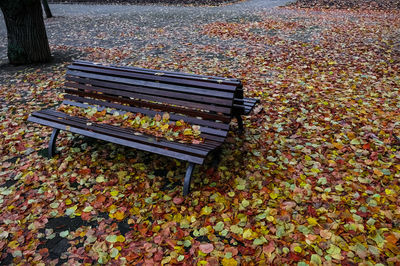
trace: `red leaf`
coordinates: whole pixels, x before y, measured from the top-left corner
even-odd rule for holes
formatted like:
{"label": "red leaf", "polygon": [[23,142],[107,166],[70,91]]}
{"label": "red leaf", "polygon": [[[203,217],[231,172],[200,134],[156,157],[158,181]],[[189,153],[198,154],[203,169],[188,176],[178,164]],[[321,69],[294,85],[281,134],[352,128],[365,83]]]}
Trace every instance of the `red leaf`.
{"label": "red leaf", "polygon": [[184,200],[184,199],[179,197],[175,197],[174,199],[173,197],[173,202],[176,204],[181,204]]}
{"label": "red leaf", "polygon": [[214,250],[214,246],[210,243],[206,243],[208,244],[201,244],[199,247],[200,251],[202,251],[202,252],[207,254],[212,252]]}

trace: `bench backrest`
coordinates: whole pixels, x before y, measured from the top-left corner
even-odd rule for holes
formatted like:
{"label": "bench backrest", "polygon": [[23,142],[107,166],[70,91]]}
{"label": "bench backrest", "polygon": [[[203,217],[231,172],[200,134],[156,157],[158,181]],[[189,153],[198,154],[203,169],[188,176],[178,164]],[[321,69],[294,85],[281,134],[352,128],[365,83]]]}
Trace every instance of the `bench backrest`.
{"label": "bench backrest", "polygon": [[188,123],[201,126],[201,130],[206,136],[204,137],[218,141],[223,141],[227,134],[232,114],[233,101],[240,81],[233,79],[223,79],[216,77],[207,77],[170,72],[127,67],[106,66],[83,61],[77,61],[68,67],[66,78],[65,98],[69,104],[77,103],[77,105],[84,103],[117,109],[134,113],[139,112],[153,117],[156,113],[168,112],[172,121],[181,119]]}

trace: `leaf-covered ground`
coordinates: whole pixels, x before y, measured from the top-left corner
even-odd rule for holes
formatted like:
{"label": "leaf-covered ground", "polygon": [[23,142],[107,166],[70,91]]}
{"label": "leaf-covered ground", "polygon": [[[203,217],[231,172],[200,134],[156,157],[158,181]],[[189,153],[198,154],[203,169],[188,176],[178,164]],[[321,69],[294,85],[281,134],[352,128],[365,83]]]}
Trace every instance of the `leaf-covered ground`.
{"label": "leaf-covered ground", "polygon": [[[95,16],[60,17],[46,22],[53,53],[67,61],[27,68],[4,68],[1,74],[0,109],[0,264],[31,264],[41,261],[47,264],[107,263],[113,265],[130,263],[146,265],[163,264],[204,265],[291,264],[396,265],[400,263],[400,199],[399,195],[400,161],[400,16],[399,12],[295,10],[283,8],[225,17],[216,13],[192,24],[176,23],[172,15],[170,25],[139,26],[138,18]],[[210,160],[204,165],[196,168],[190,197],[182,198],[182,181],[186,165],[179,161],[67,133],[61,133],[56,144],[61,153],[51,160],[45,157],[51,129],[25,122],[31,112],[58,104],[62,99],[61,89],[66,67],[73,58],[196,73],[236,77],[243,80],[247,97],[260,97],[261,103],[254,113],[245,118],[245,131],[242,137],[233,129],[223,147],[219,164]],[[89,21],[96,26],[92,31],[83,27]]]}
{"label": "leaf-covered ground", "polygon": [[340,9],[362,9],[383,10],[400,9],[400,0],[297,0],[289,4],[292,6],[310,8],[310,7],[317,8]]}

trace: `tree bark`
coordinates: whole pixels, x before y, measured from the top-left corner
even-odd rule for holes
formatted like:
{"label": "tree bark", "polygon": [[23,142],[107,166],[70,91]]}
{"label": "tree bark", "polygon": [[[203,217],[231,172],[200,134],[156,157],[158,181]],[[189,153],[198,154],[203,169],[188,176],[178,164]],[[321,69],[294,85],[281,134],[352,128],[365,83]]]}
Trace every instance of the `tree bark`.
{"label": "tree bark", "polygon": [[0,0],[0,7],[3,13],[7,30],[8,40],[8,56],[10,63],[16,65],[47,62],[51,60],[51,55],[46,32],[40,0]]}
{"label": "tree bark", "polygon": [[43,9],[44,9],[47,19],[48,18],[54,17],[53,16],[49,7],[48,2],[47,0],[42,0]]}

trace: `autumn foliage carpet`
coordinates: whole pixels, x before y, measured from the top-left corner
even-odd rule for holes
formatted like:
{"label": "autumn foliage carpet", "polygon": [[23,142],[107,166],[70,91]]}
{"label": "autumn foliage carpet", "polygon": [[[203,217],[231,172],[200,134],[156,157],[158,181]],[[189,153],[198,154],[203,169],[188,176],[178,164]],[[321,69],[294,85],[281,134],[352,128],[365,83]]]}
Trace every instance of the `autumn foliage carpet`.
{"label": "autumn foliage carpet", "polygon": [[297,0],[289,5],[304,8],[308,8],[312,7],[314,8],[337,9],[362,9],[383,10],[400,9],[400,0]]}
{"label": "autumn foliage carpet", "polygon": [[[305,10],[282,8],[266,13],[257,13],[256,19],[235,21],[219,20],[193,26],[149,28],[141,29],[129,24],[123,32],[107,30],[97,38],[132,39],[140,30],[148,32],[139,36],[153,41],[137,47],[119,45],[111,48],[88,46],[75,47],[65,44],[51,45],[54,55],[78,51],[79,58],[101,62],[234,77],[243,80],[247,96],[261,98],[259,108],[245,119],[245,132],[240,136],[234,129],[223,147],[220,164],[214,167],[211,161],[195,170],[191,196],[181,197],[185,165],[179,161],[67,133],[60,134],[57,144],[60,154],[51,159],[44,157],[51,129],[25,122],[32,111],[59,104],[63,96],[58,88],[63,86],[67,62],[1,73],[0,112],[0,264],[32,264],[38,262],[73,265],[81,263],[119,265],[127,263],[145,265],[226,265],[283,264],[312,265],[331,264],[396,265],[400,264],[400,139],[400,53],[399,49],[400,15],[397,11]],[[195,36],[208,42],[192,42],[186,36]],[[157,44],[153,40],[164,40]]]}

